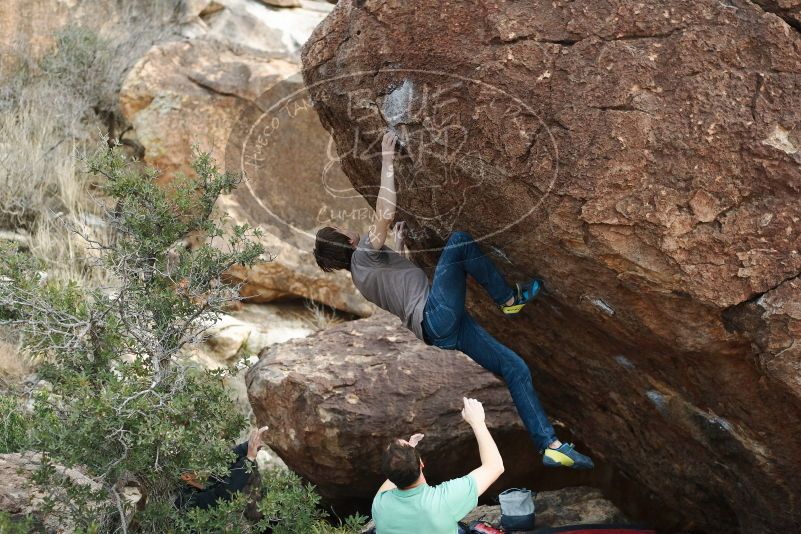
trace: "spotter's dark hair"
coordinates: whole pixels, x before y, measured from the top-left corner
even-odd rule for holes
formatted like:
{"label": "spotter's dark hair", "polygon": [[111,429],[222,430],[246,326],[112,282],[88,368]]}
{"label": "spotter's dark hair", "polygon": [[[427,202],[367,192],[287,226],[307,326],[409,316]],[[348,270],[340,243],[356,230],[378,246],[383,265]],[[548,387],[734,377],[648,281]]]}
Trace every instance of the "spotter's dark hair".
{"label": "spotter's dark hair", "polygon": [[331,227],[324,227],[317,232],[313,254],[318,265],[324,272],[330,272],[341,269],[350,270],[351,264],[351,258],[354,250],[348,237],[335,229]]}
{"label": "spotter's dark hair", "polygon": [[385,476],[400,489],[406,488],[412,485],[418,478],[421,472],[421,460],[419,454],[415,448],[408,444],[405,444],[396,439],[389,443],[384,453],[382,461],[382,471]]}

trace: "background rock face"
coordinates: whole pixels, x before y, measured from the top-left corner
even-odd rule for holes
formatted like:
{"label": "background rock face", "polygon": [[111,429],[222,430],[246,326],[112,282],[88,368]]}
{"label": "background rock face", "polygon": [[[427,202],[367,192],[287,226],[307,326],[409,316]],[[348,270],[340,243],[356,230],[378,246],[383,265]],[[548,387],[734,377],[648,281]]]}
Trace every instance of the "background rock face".
{"label": "background rock face", "polygon": [[[382,452],[389,440],[422,432],[426,436],[419,446],[429,480],[437,482],[462,475],[479,464],[476,443],[469,426],[462,421],[460,413],[462,396],[478,398],[483,402],[489,427],[502,449],[517,451],[528,445],[528,440],[504,384],[460,353],[426,346],[403,328],[398,319],[380,311],[369,318],[342,324],[305,338],[294,340],[265,349],[258,363],[250,368],[246,376],[249,398],[259,425],[267,424],[277,431],[268,433],[268,444],[291,468],[317,485],[322,495],[334,499],[366,498],[371,497],[382,481],[380,466]],[[531,473],[530,461],[509,470],[517,476],[504,482],[518,483]]]}
{"label": "background rock face", "polygon": [[[75,531],[75,525],[65,522],[63,500],[69,499],[62,489],[53,496],[42,490],[34,481],[34,477],[41,464],[41,456],[34,453],[8,453],[0,455],[0,511],[6,512],[12,517],[24,518],[29,517],[42,527],[47,533],[67,533]],[[93,491],[99,491],[102,487],[78,470],[56,466],[57,472],[77,486],[86,486]],[[56,499],[55,509],[60,514],[54,514],[47,511],[47,497]]]}
{"label": "background rock face", "polygon": [[[267,302],[291,296],[305,297],[357,315],[369,315],[372,308],[354,289],[346,273],[323,274],[315,264],[311,253],[315,228],[329,223],[348,224],[354,220],[361,231],[366,224],[369,208],[363,198],[355,192],[338,165],[330,139],[310,105],[288,110],[279,102],[287,95],[304,95],[296,51],[330,6],[314,2],[307,3],[308,9],[279,9],[244,0],[187,3],[182,28],[188,39],[159,43],[148,51],[129,72],[120,93],[120,106],[144,151],[144,160],[161,171],[160,181],[167,182],[180,173],[191,175],[192,145],[211,153],[227,171],[244,173],[247,179],[233,194],[220,200],[220,207],[238,223],[260,227],[265,233],[262,243],[275,260],[247,269],[236,267],[229,272],[231,280],[244,283],[242,294],[252,302]],[[263,135],[260,125],[271,129]]]}
{"label": "background rock face", "polygon": [[377,145],[387,124],[397,130],[405,147],[397,164],[400,215],[409,225],[418,263],[431,267],[451,229],[469,230],[494,255],[510,278],[543,275],[549,292],[516,323],[503,322],[482,293],[474,292],[470,306],[488,328],[527,359],[547,408],[592,447],[594,453],[646,487],[664,508],[664,527],[745,532],[789,532],[801,529],[801,434],[801,372],[801,279],[801,203],[801,36],[798,29],[798,6],[769,2],[670,1],[640,4],[611,0],[588,2],[341,1],[304,47],[304,76],[322,122],[334,136],[344,170],[358,190],[374,203],[380,166]]}

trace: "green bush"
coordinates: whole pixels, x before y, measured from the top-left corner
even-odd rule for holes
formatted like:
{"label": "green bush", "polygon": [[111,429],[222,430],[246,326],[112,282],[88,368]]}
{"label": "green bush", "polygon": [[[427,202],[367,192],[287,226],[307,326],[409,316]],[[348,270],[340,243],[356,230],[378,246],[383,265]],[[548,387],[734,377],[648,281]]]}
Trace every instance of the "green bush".
{"label": "green bush", "polygon": [[255,507],[263,517],[257,521],[250,521],[244,516],[248,503],[246,497],[241,495],[230,502],[223,503],[208,511],[194,510],[180,516],[177,521],[178,531],[199,533],[214,532],[237,534],[265,532],[269,530],[274,534],[356,534],[363,528],[366,518],[361,516],[351,516],[338,526],[333,526],[328,520],[328,514],[319,508],[320,498],[312,485],[306,484],[294,473],[281,469],[271,469],[261,474],[260,498],[256,500]]}
{"label": "green bush", "polygon": [[350,516],[340,527],[333,527],[326,521],[327,515],[318,508],[320,499],[312,485],[303,483],[299,476],[289,471],[274,469],[262,474],[262,497],[258,504],[258,509],[266,518],[261,526],[271,525],[273,534],[330,534],[338,533],[346,534],[359,532],[363,526],[366,518],[361,516]]}
{"label": "green bush", "polygon": [[0,454],[24,451],[29,445],[28,433],[29,429],[28,419],[19,404],[18,400],[12,397],[4,395],[0,395]]}
{"label": "green bush", "polygon": [[6,512],[0,511],[0,534],[29,534],[35,531],[35,522],[30,518],[25,517],[21,518],[14,518]]}
{"label": "green bush", "polygon": [[[93,105],[105,109],[112,109],[115,97],[108,87],[108,73],[112,61],[111,52],[111,42],[101,37],[93,30],[77,26],[68,26],[56,35],[56,44],[53,52],[43,58],[40,66],[44,76],[52,80],[58,80],[62,85],[62,90],[72,98],[86,106]],[[82,109],[78,112],[85,112],[88,110]]]}
{"label": "green bush", "polygon": [[[258,504],[266,516],[259,525],[244,518],[245,496],[208,511],[197,510],[183,516],[173,505],[180,475],[190,470],[204,477],[224,476],[233,457],[231,445],[247,424],[222,383],[229,370],[205,370],[184,359],[184,347],[201,339],[207,327],[239,293],[222,282],[223,273],[235,264],[249,266],[260,259],[264,249],[253,239],[259,232],[244,225],[223,230],[224,218],[212,210],[219,195],[233,191],[240,177],[219,171],[208,154],[198,154],[192,165],[196,176],[178,178],[165,188],[155,185],[156,171],[129,163],[117,147],[105,147],[89,160],[89,171],[104,178],[102,189],[113,207],[105,215],[113,234],[107,242],[90,241],[112,287],[91,289],[42,275],[42,263],[7,246],[0,254],[0,321],[20,336],[23,347],[40,363],[37,374],[51,385],[35,394],[32,413],[26,415],[8,399],[3,400],[10,414],[0,429],[0,442],[10,450],[26,447],[43,453],[43,464],[35,479],[48,493],[46,512],[86,532],[116,532],[127,529],[132,507],[122,498],[121,487],[132,483],[143,494],[130,530],[141,532],[255,532],[272,522],[283,532],[337,532],[324,521],[315,492],[290,474],[264,476],[264,500]],[[74,483],[59,474],[54,465],[77,466],[98,484],[96,488]],[[190,249],[182,243],[191,234],[200,244]],[[357,519],[342,528],[352,528]]]}

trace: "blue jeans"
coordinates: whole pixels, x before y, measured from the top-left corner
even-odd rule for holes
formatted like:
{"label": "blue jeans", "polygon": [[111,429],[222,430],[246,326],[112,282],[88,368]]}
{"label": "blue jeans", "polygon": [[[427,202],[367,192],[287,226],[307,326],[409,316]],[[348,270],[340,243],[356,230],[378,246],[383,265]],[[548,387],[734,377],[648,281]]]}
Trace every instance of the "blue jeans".
{"label": "blue jeans", "polygon": [[423,330],[427,342],[440,348],[460,350],[484,368],[501,377],[506,383],[521,419],[538,449],[542,450],[556,440],[556,436],[534,389],[529,368],[520,356],[494,338],[468,314],[465,308],[467,274],[479,282],[497,304],[504,303],[515,294],[513,289],[506,283],[494,264],[481,250],[468,233],[455,231],[449,238],[438,262],[424,311]]}

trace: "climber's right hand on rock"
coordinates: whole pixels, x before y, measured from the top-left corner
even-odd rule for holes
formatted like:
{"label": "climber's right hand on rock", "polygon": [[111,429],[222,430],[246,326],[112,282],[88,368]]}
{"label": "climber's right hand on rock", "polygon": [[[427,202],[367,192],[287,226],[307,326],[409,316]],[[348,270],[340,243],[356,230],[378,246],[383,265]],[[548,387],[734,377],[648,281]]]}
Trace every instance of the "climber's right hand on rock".
{"label": "climber's right hand on rock", "polygon": [[483,405],[478,400],[474,399],[463,398],[464,403],[464,407],[462,410],[462,416],[466,422],[472,426],[486,422],[485,421],[485,415]]}
{"label": "climber's right hand on rock", "polygon": [[382,157],[386,159],[393,159],[395,151],[395,145],[397,141],[397,136],[394,132],[390,130],[385,133],[382,140]]}

